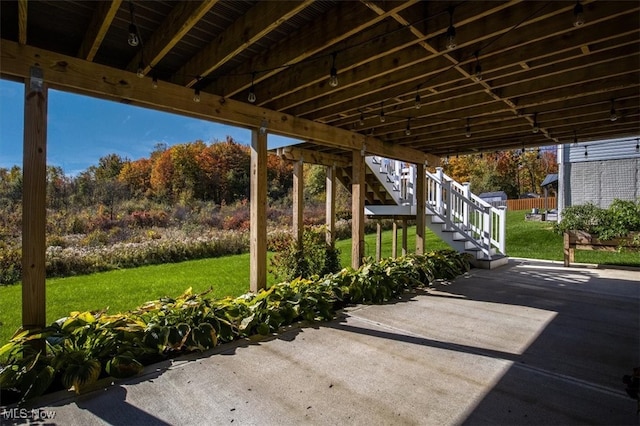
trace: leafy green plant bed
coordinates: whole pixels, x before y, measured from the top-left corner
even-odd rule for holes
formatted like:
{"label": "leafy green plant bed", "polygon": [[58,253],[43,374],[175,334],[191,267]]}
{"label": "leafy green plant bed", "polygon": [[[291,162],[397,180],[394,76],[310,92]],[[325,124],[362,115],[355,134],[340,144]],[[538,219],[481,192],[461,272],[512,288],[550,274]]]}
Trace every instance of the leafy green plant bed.
{"label": "leafy green plant bed", "polygon": [[139,373],[145,365],[188,352],[208,350],[219,344],[254,335],[264,335],[278,331],[281,327],[300,321],[325,321],[333,319],[337,310],[349,304],[366,303],[383,303],[398,297],[406,290],[431,283],[438,279],[452,279],[469,269],[467,256],[448,250],[419,256],[413,255],[397,259],[385,259],[379,262],[369,259],[358,269],[346,268],[337,273],[276,284],[256,294],[248,293],[235,298],[208,298],[206,293],[194,294],[190,289],[177,298],[165,297],[145,304],[127,313],[109,315],[106,311],[92,312],[73,312],[67,317],[59,319],[43,330],[35,332],[22,332],[0,348],[0,357],[7,357],[8,361],[0,370],[0,388],[4,404],[12,393],[20,402],[52,390],[72,388],[79,393],[103,376],[128,377]]}

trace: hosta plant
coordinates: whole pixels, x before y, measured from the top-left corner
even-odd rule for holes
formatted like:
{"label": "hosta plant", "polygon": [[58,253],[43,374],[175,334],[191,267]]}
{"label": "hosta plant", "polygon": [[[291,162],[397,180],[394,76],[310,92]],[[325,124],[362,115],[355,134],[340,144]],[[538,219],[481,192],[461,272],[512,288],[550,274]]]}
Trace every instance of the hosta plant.
{"label": "hosta plant", "polygon": [[412,255],[397,259],[385,259],[379,262],[368,258],[359,269],[346,268],[333,274],[299,278],[273,285],[268,289],[234,298],[210,299],[206,293],[195,294],[189,289],[176,298],[166,297],[149,302],[128,313],[109,315],[104,311],[94,312],[74,312],[39,331],[22,331],[0,349],[0,359],[7,359],[6,364],[0,367],[0,389],[13,389],[25,399],[37,396],[45,392],[55,383],[60,383],[62,387],[80,392],[88,388],[101,377],[108,375],[118,378],[124,378],[140,373],[145,365],[190,351],[203,351],[239,338],[276,332],[282,327],[301,321],[325,321],[333,319],[337,310],[350,303],[382,303],[401,296],[406,290],[431,283],[437,279],[450,279],[467,271],[470,265],[466,256],[452,251],[430,252],[422,256]]}

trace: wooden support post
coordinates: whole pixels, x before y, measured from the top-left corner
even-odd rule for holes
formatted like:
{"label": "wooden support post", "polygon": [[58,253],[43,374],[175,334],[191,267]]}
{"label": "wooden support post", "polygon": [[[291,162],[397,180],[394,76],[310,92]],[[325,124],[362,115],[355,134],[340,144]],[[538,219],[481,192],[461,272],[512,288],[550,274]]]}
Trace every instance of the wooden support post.
{"label": "wooden support post", "polygon": [[565,267],[569,267],[571,263],[575,262],[575,245],[572,246],[571,236],[566,231],[563,235],[564,249],[564,254],[563,258]]}
{"label": "wooden support post", "polygon": [[326,243],[331,246],[333,246],[335,241],[335,207],[336,185],[336,166],[327,166],[326,169]]}
{"label": "wooden support post", "polygon": [[293,232],[294,239],[296,242],[298,249],[302,249],[302,242],[304,229],[303,224],[304,198],[304,191],[303,160],[299,160],[294,163],[293,172],[293,214],[292,218]]}
{"label": "wooden support post", "polygon": [[354,150],[352,152],[352,262],[352,266],[355,270],[360,267],[362,259],[364,256],[364,221],[365,183],[365,164],[364,157],[360,151]]}
{"label": "wooden support post", "polygon": [[382,228],[380,220],[378,220],[376,224],[376,261],[380,261],[382,257]]}
{"label": "wooden support post", "polygon": [[394,218],[393,220],[392,227],[392,255],[391,253],[392,258],[397,258],[397,243],[398,229],[397,222]]}
{"label": "wooden support post", "polygon": [[426,199],[426,178],[425,167],[423,163],[420,163],[416,165],[417,174],[416,181],[416,254],[424,254],[425,250],[425,238],[426,226],[425,221],[426,217],[425,213]]}
{"label": "wooden support post", "polygon": [[29,330],[43,328],[46,323],[45,281],[46,275],[45,253],[46,249],[46,166],[48,90],[42,79],[42,71],[36,67],[31,67],[31,78],[25,80],[24,128],[23,151],[23,186],[22,229],[22,327]]}
{"label": "wooden support post", "polygon": [[267,195],[267,133],[262,129],[252,129],[251,151],[250,202],[251,215],[250,220],[250,291],[255,292],[266,288],[267,274],[267,222],[266,217]]}
{"label": "wooden support post", "polygon": [[403,219],[402,222],[402,256],[406,256],[408,253],[408,239],[407,235],[408,231],[408,224],[407,219]]}

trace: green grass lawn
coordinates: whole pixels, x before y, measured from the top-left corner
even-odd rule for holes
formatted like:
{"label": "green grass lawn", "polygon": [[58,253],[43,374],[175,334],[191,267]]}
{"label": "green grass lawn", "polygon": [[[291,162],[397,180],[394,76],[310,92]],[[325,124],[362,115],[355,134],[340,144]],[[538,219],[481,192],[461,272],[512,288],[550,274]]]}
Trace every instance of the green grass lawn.
{"label": "green grass lawn", "polygon": [[[164,296],[177,296],[191,286],[194,292],[201,292],[213,287],[212,297],[239,296],[249,290],[249,254],[224,257],[106,272],[82,276],[47,279],[47,324],[75,310],[96,310],[108,307],[111,313],[130,310],[148,301]],[[525,222],[526,211],[509,211],[507,215],[507,234],[506,249],[509,256],[562,261],[563,245],[562,236],[553,233],[553,223],[541,222]],[[21,323],[21,286],[0,286],[0,343],[7,341]],[[640,253],[576,251],[575,262],[640,266]],[[341,261],[343,266],[351,265],[351,239],[338,241],[336,245],[341,251]],[[444,249],[449,247],[428,230],[426,236],[426,250]],[[376,234],[370,234],[365,236],[365,255],[375,257],[376,243]],[[382,257],[391,256],[392,231],[384,231]],[[415,250],[415,227],[409,227],[408,232],[408,250],[411,254]],[[401,253],[401,229],[398,233],[398,253]],[[274,282],[273,276],[268,275],[269,285]]]}
{"label": "green grass lawn", "polygon": [[[46,279],[47,324],[67,315],[72,311],[100,310],[108,306],[110,314],[133,309],[148,301],[157,299],[163,296],[177,296],[183,293],[187,288],[192,287],[194,292],[203,292],[213,287],[211,295],[217,297],[238,296],[249,291],[249,253],[224,257],[198,260],[171,264],[157,265],[71,277]],[[0,346],[7,341],[21,324],[21,285],[0,286],[0,299],[2,306],[0,313]],[[273,283],[273,278],[268,276],[269,284]]]}

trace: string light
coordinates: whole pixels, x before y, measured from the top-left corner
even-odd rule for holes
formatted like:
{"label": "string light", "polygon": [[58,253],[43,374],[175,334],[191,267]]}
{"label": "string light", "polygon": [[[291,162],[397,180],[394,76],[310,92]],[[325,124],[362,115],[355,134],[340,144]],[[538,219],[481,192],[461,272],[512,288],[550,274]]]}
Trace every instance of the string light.
{"label": "string light", "polygon": [[532,131],[534,134],[539,132],[539,125],[537,119],[537,113],[535,113],[534,116],[533,128]]}
{"label": "string light", "polygon": [[248,102],[253,103],[257,102],[256,101],[255,89],[254,82],[255,77],[255,73],[256,72],[252,73],[251,88],[250,86],[248,97]]}
{"label": "string light", "polygon": [[411,136],[410,119],[409,117],[407,120],[407,125],[405,131],[405,135],[409,136],[410,134]]}
{"label": "string light", "polygon": [[467,118],[466,130],[465,135],[468,138],[472,137],[471,136],[471,131],[470,127],[469,118]]}
{"label": "string light", "polygon": [[587,145],[585,145],[584,156],[586,159],[588,156]]}
{"label": "string light", "polygon": [[415,109],[420,109],[421,105],[421,99],[418,91],[419,89],[419,87],[416,88],[415,103]]}
{"label": "string light", "polygon": [[359,121],[360,126],[364,126],[365,123],[364,114],[361,110],[360,112],[360,116]]}
{"label": "string light", "polygon": [[130,21],[128,31],[129,32],[128,37],[128,44],[132,47],[138,47],[140,40],[138,35],[138,31],[136,26],[134,23],[134,6],[132,1],[129,2],[130,8]]}
{"label": "string light", "polygon": [[539,159],[541,158],[541,149],[539,146],[537,149],[537,154],[536,158]]}
{"label": "string light", "polygon": [[339,83],[337,75],[337,70],[335,66],[335,62],[337,54],[335,51],[332,55],[332,66],[330,72],[329,85],[332,87],[337,87]]}
{"label": "string light", "polygon": [[383,102],[381,102],[380,113],[380,122],[383,123],[386,121],[386,120],[383,107]]}
{"label": "string light", "polygon": [[636,152],[640,152],[640,139],[636,139],[636,143],[635,150]]}
{"label": "string light", "polygon": [[584,12],[582,4],[581,6],[580,0],[577,0],[573,11],[574,17],[573,26],[578,27],[582,26],[585,22],[584,17]]}
{"label": "string light", "polygon": [[614,122],[615,121],[618,119],[618,116],[615,109],[614,103],[614,99],[612,99],[611,102],[610,117],[610,121]]}
{"label": "string light", "polygon": [[578,140],[576,131],[572,132],[574,133],[574,137],[573,144],[576,145],[578,144]]}
{"label": "string light", "polygon": [[157,89],[158,87],[158,80],[157,76],[154,75],[152,78],[152,87],[153,89]]}
{"label": "string light", "polygon": [[194,102],[199,103],[201,100],[200,95],[200,91],[199,89],[195,89],[194,91],[193,100]]}
{"label": "string light", "polygon": [[452,50],[456,48],[457,47],[456,40],[456,30],[453,24],[453,13],[454,9],[450,7],[449,11],[450,19],[450,24],[447,30],[446,37],[446,41],[445,45],[448,50]]}
{"label": "string light", "polygon": [[476,59],[473,77],[475,81],[481,81],[482,79],[482,70],[481,66],[479,62],[479,50],[474,53]]}

